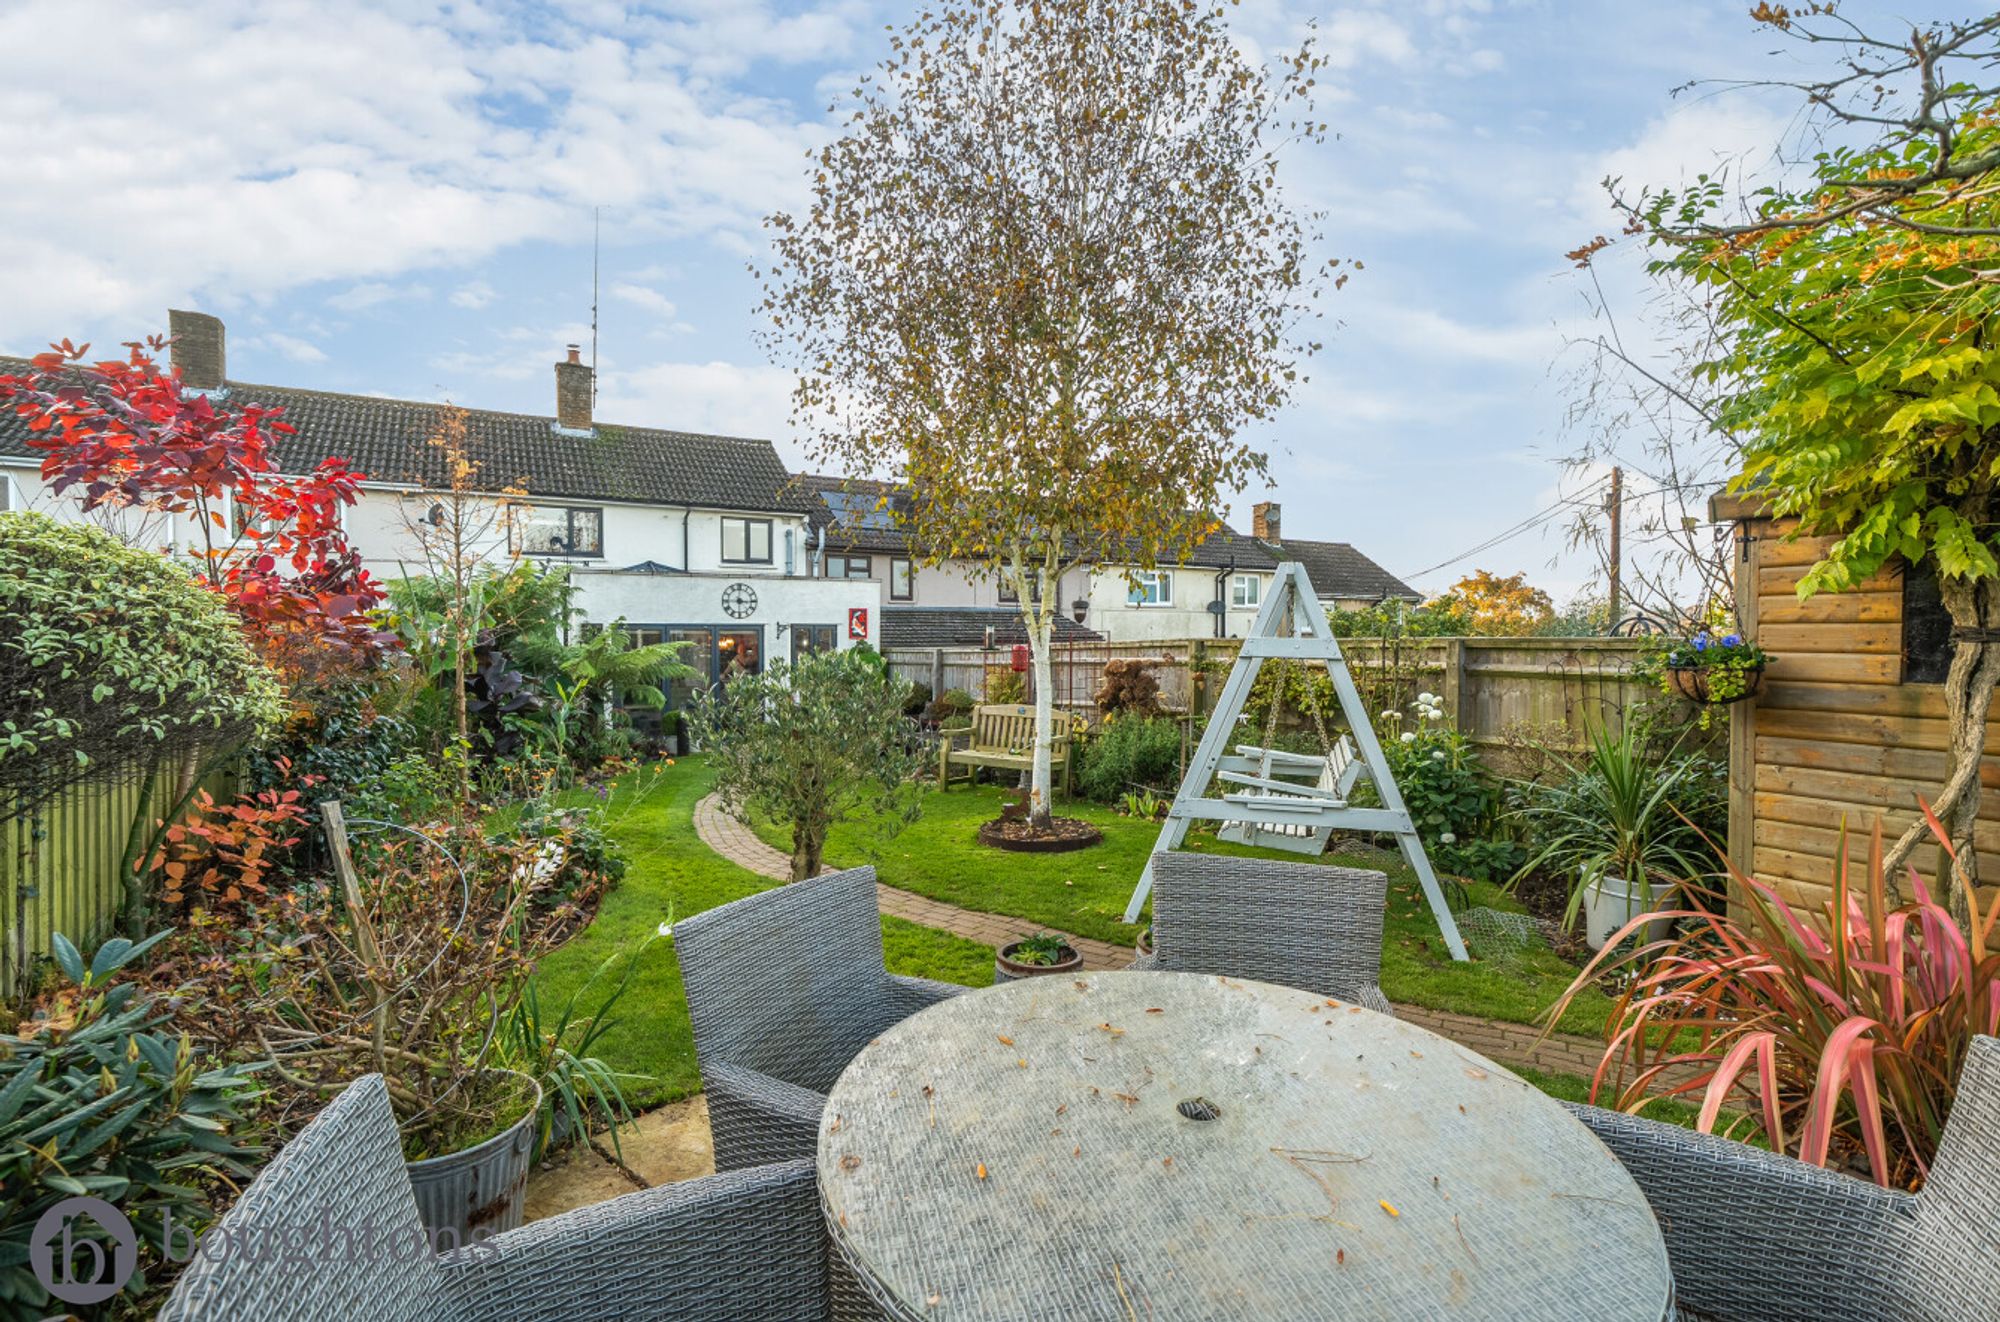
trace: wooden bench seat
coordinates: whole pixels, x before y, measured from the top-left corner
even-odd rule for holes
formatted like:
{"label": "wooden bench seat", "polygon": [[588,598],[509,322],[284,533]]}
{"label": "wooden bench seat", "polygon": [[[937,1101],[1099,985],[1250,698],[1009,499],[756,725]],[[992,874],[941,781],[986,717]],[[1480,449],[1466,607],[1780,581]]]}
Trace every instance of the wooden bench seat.
{"label": "wooden bench seat", "polygon": [[[953,782],[972,783],[978,768],[1030,770],[1034,761],[1035,715],[1033,706],[1016,704],[980,705],[973,710],[971,728],[942,732],[938,778],[940,789],[947,789]],[[1052,712],[1051,770],[1066,795],[1071,791],[1072,741],[1083,720],[1070,712]],[[954,777],[954,768],[963,770]]]}

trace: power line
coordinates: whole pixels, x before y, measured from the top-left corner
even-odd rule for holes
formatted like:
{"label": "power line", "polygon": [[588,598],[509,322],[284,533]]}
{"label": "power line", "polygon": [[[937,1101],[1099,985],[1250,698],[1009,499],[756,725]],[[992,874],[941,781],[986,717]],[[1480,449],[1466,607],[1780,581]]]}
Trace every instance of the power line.
{"label": "power line", "polygon": [[1421,578],[1488,550],[1523,533],[1530,531],[1569,509],[1591,502],[1609,481],[1608,475],[1594,482],[1581,493],[1563,499],[1463,552],[1415,573],[1400,575],[1406,582]]}

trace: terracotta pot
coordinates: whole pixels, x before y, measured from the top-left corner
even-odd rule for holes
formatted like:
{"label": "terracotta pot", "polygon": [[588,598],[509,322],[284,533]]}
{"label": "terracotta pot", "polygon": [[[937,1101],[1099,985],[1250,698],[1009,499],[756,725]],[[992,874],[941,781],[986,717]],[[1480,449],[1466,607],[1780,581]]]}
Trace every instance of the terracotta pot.
{"label": "terracotta pot", "polygon": [[995,983],[1024,979],[1031,977],[1079,973],[1083,963],[1080,953],[1067,945],[1063,947],[1063,956],[1051,965],[1034,965],[1017,963],[1009,957],[1021,943],[1016,941],[1000,948],[996,955],[995,968]]}

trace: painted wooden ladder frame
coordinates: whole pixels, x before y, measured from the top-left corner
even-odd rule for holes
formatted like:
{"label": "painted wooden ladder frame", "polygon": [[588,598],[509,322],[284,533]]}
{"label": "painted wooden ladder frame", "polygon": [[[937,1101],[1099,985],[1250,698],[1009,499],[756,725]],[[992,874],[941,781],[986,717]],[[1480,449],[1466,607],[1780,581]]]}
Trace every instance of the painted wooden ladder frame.
{"label": "painted wooden ladder frame", "polygon": [[[1303,566],[1296,562],[1282,563],[1226,680],[1151,853],[1155,856],[1181,847],[1192,822],[1202,820],[1280,827],[1307,825],[1392,834],[1419,881],[1453,959],[1467,960],[1464,944],[1338,644]],[[1341,774],[1342,801],[1302,811],[1295,801],[1280,808],[1258,806],[1252,796],[1207,797],[1219,772],[1258,776],[1259,758],[1227,751],[1263,662],[1279,658],[1324,662],[1360,758]],[[1376,787],[1380,808],[1348,807],[1345,793],[1363,773]],[[1135,923],[1153,884],[1153,864],[1150,856],[1123,918]]]}

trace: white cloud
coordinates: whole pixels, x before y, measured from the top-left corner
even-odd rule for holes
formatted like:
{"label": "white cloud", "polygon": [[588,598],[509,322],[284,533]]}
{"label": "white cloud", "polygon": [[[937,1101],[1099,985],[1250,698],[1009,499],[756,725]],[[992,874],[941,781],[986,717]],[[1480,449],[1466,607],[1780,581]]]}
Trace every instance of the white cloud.
{"label": "white cloud", "polygon": [[329,297],[325,301],[328,306],[347,312],[365,311],[393,301],[405,299],[420,299],[428,295],[428,290],[422,286],[404,286],[378,281],[373,281],[355,285],[340,293]]}
{"label": "white cloud", "polygon": [[613,285],[610,291],[612,297],[662,317],[672,319],[677,316],[676,307],[673,301],[649,286],[633,283],[621,282]]}
{"label": "white cloud", "polygon": [[277,332],[265,332],[247,339],[244,348],[267,348],[294,362],[305,364],[313,364],[327,361],[327,356],[325,352],[307,340]]}
{"label": "white cloud", "polygon": [[[747,248],[762,216],[801,191],[803,151],[823,134],[818,115],[717,80],[720,73],[847,50],[862,19],[852,0],[779,16],[763,5],[706,5],[670,18],[613,5],[571,4],[560,23],[518,24],[476,6],[267,3],[263,0],[195,0],[175,7],[78,0],[66,5],[0,9],[0,123],[62,125],[61,134],[27,135],[10,154],[9,186],[0,192],[0,229],[14,258],[0,272],[0,343],[37,343],[56,334],[144,330],[167,305],[225,307],[238,302],[267,303],[305,284],[352,282],[333,302],[346,312],[379,305],[404,273],[430,265],[466,265],[523,241],[567,239],[587,229],[590,206],[606,206],[606,222],[639,237],[697,236]],[[49,49],[90,49],[92,78],[84,90]],[[142,96],[163,67],[175,70],[175,97]]]}
{"label": "white cloud", "polygon": [[741,365],[721,360],[702,363],[666,362],[631,371],[605,372],[601,379],[597,415],[606,421],[690,431],[762,437],[778,442],[781,454],[796,468],[804,458],[799,447],[790,440],[790,393],[795,380],[789,372],[767,365]]}
{"label": "white cloud", "polygon": [[494,301],[497,296],[496,291],[485,280],[473,280],[453,291],[448,300],[455,307],[472,310],[483,309]]}

